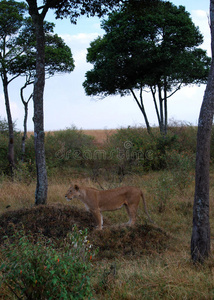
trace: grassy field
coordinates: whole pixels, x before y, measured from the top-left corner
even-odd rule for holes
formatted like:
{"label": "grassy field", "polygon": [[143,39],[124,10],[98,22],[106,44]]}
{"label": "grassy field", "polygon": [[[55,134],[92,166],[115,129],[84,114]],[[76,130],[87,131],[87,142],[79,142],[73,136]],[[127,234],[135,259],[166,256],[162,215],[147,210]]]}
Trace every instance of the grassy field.
{"label": "grassy field", "polygon": [[[194,192],[194,182],[191,183],[189,187],[181,192],[177,189],[172,198],[169,196],[166,200],[165,207],[160,209],[160,203],[153,188],[158,179],[161,174],[156,173],[152,173],[142,176],[128,176],[121,185],[133,185],[141,187],[144,191],[149,212],[152,218],[156,222],[154,228],[160,228],[167,234],[168,238],[165,246],[160,251],[156,244],[156,240],[143,251],[134,250],[127,254],[115,255],[115,249],[101,250],[100,256],[94,262],[94,275],[93,279],[94,293],[94,298],[99,299],[188,299],[213,299],[214,289],[214,265],[212,257],[204,266],[194,266],[190,259],[190,245],[192,218],[192,207]],[[24,183],[4,181],[1,185],[1,205],[0,209],[1,213],[27,208],[31,209],[34,204],[34,198],[35,182],[28,185]],[[125,209],[114,212],[108,212],[104,214],[104,224],[103,239],[104,241],[112,235],[112,243],[119,238],[113,235],[114,231],[122,232],[118,224],[128,221]],[[67,203],[64,198],[64,195],[72,178],[49,178],[49,185],[48,206],[52,206],[55,203],[60,203],[66,207]],[[138,212],[137,227],[141,224],[149,224],[143,210],[142,204]],[[90,186],[99,187],[88,178],[78,178],[74,182]],[[83,205],[75,199],[71,204],[82,210]],[[214,224],[213,219],[213,204],[211,201],[211,228]],[[124,244],[120,247],[127,247],[127,241],[119,237]],[[109,186],[108,182],[102,182],[102,186]],[[211,189],[211,199],[213,199],[213,186]],[[96,241],[96,232],[91,237]],[[133,232],[138,228],[133,227]],[[149,242],[150,236],[146,236]],[[142,239],[146,238],[142,234]],[[6,208],[9,204],[10,208]]]}
{"label": "grassy field", "polygon": [[[72,226],[74,222],[83,227],[89,225],[88,237],[91,243],[100,248],[98,253],[93,260],[93,275],[91,281],[93,292],[93,299],[210,299],[214,299],[214,267],[213,252],[209,260],[203,265],[193,265],[190,258],[190,244],[192,225],[192,214],[194,194],[194,170],[190,170],[188,181],[180,173],[173,170],[150,171],[142,174],[126,174],[122,181],[116,176],[107,181],[101,176],[94,180],[88,175],[71,169],[67,174],[63,172],[49,176],[48,204],[42,215],[42,208],[34,208],[34,196],[36,184],[35,180],[25,182],[18,180],[11,181],[6,178],[0,180],[1,193],[0,198],[0,227],[7,228],[9,223],[26,223],[26,227],[34,232],[38,227],[42,230],[49,228],[49,232],[52,237],[59,239],[69,230],[68,223]],[[113,212],[104,212],[104,229],[102,233],[93,229],[94,223],[92,216],[84,211],[84,205],[76,199],[69,203],[65,200],[64,196],[71,181],[83,185],[107,189],[119,186],[131,185],[140,187],[144,192],[148,210],[155,224],[149,223],[141,203],[138,212],[137,224],[132,228],[127,228],[119,225],[128,220],[125,208]],[[213,203],[214,193],[214,172],[211,170],[210,205],[211,243],[213,249],[214,207]],[[88,133],[95,136],[97,142],[101,143],[111,132],[103,132],[98,131]],[[1,299],[14,299],[7,287],[4,285],[0,294]]]}
{"label": "grassy field", "polygon": [[100,144],[101,144],[106,141],[107,138],[108,140],[108,136],[109,137],[113,134],[117,132],[117,130],[115,129],[108,129],[104,130],[83,130],[83,133],[94,137],[96,142]]}
{"label": "grassy field", "polygon": [[[99,144],[101,144],[105,142],[108,138],[109,137],[113,134],[117,132],[117,129],[106,129],[104,130],[100,129],[94,130],[96,129],[85,129],[87,130],[82,130],[83,133],[87,135],[92,136],[94,137],[96,142]],[[34,134],[33,133],[33,132],[28,132],[28,137]]]}

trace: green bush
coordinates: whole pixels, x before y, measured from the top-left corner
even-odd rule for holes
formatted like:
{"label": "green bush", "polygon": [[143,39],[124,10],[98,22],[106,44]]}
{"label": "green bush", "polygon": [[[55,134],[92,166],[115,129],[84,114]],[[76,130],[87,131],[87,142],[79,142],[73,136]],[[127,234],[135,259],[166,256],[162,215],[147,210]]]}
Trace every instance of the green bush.
{"label": "green bush", "polygon": [[175,182],[174,182],[172,174],[171,174],[165,170],[161,172],[160,171],[158,178],[152,182],[150,184],[150,190],[154,195],[154,196],[158,210],[158,212],[163,213],[168,206],[169,201],[173,196],[176,192],[175,188],[176,188]]}
{"label": "green bush", "polygon": [[178,138],[178,146],[177,150],[181,151],[179,152],[185,151],[192,152],[190,153],[195,153],[196,152],[197,134],[197,126],[193,126],[189,124],[181,122],[171,122],[171,123],[169,126],[168,131],[177,136]]}
{"label": "green bush", "polygon": [[45,139],[45,146],[47,165],[49,168],[61,166],[76,166],[80,165],[84,166],[88,157],[85,154],[86,150],[92,151],[94,148],[93,137],[89,136],[85,134],[80,130],[78,130],[74,127],[65,130],[47,133]]}
{"label": "green bush", "polygon": [[14,180],[27,183],[28,184],[30,184],[36,176],[36,169],[35,160],[30,160],[27,162],[18,161],[14,170]]}
{"label": "green bush", "polygon": [[130,172],[139,170],[140,171],[144,171],[148,168],[149,170],[152,161],[147,159],[146,155],[149,151],[153,151],[153,146],[151,142],[151,137],[144,128],[136,128],[128,128],[127,129],[123,128],[118,130],[116,134],[112,135],[109,139],[108,144],[108,152],[110,156],[112,162],[117,165],[118,172],[123,172],[123,174]]}
{"label": "green bush", "polygon": [[92,276],[92,266],[91,261],[94,255],[94,251],[92,252],[91,246],[87,238],[87,230],[80,231],[75,226],[72,232],[66,238],[59,249],[50,241],[45,240],[42,236],[37,237],[36,242],[31,235],[27,235],[23,232],[16,233],[13,237],[13,243],[7,239],[2,252],[2,259],[0,267],[0,284],[9,287],[10,291],[15,295],[17,299],[76,299],[91,298],[92,294],[92,290],[90,284],[90,276]]}
{"label": "green bush", "polygon": [[[0,117],[0,169],[2,173],[7,175],[10,171],[8,159],[8,147],[9,139],[8,124],[6,120]],[[22,136],[21,132],[18,131],[17,132],[15,123],[13,124],[14,132],[14,150],[15,162],[18,162],[21,158],[21,142]]]}
{"label": "green bush", "polygon": [[[25,145],[25,162],[30,163],[28,164],[33,164],[33,163],[35,160],[35,156],[34,139],[34,135],[30,135],[30,136],[26,138]],[[21,160],[21,156],[19,153],[18,160]]]}
{"label": "green bush", "polygon": [[166,169],[158,172],[158,177],[151,181],[148,185],[151,194],[153,194],[156,201],[156,204],[159,212],[164,212],[168,205],[171,198],[177,193],[184,193],[186,189],[194,179],[193,173],[195,162],[195,155],[189,152],[184,152],[178,153],[180,152],[176,150],[166,151],[165,159],[166,161]]}
{"label": "green bush", "polygon": [[6,135],[2,133],[0,133],[0,168],[1,172],[6,172],[6,171],[8,167],[8,161],[7,157],[8,153],[8,139]]}
{"label": "green bush", "polygon": [[184,191],[186,187],[190,184],[193,179],[193,175],[192,175],[191,171],[194,170],[195,162],[195,154],[193,154],[187,151],[179,152],[175,150],[171,151],[166,154],[167,168],[172,173],[174,182],[178,189],[182,192]]}
{"label": "green bush", "polygon": [[[1,134],[9,131],[8,130],[9,126],[8,128],[8,123],[6,119],[4,118],[3,120],[2,117],[0,117],[0,132]],[[15,128],[15,123],[14,126]]]}
{"label": "green bush", "polygon": [[117,164],[122,166],[125,173],[128,171],[141,171],[158,170],[166,168],[166,151],[173,149],[178,148],[178,138],[174,133],[169,132],[167,136],[161,135],[158,129],[154,128],[151,135],[149,135],[145,128],[137,128],[133,127],[135,128],[121,129],[109,139],[109,146],[114,154],[114,159]]}
{"label": "green bush", "polygon": [[[47,165],[48,174],[52,174],[59,169],[71,167],[86,167],[89,157],[88,153],[93,154],[96,149],[94,145],[94,138],[85,134],[81,130],[77,130],[74,126],[65,130],[46,133],[45,138],[46,166]],[[14,136],[15,160],[16,164],[15,175],[18,179],[24,179],[29,177],[34,178],[36,173],[35,162],[34,135],[32,135],[25,140],[25,153],[24,162],[22,162],[21,144],[22,138],[22,133],[15,131]],[[8,171],[8,162],[7,158],[8,152],[8,131],[6,130],[0,131],[0,168],[6,175]]]}
{"label": "green bush", "polygon": [[[93,137],[87,135],[73,127],[64,130],[46,133],[45,138],[46,163],[49,176],[60,171],[65,172],[69,169],[74,168],[83,169],[89,173],[95,178],[102,173],[109,178],[114,175],[122,177],[128,173],[138,173],[147,172],[151,170],[163,170],[169,167],[170,156],[174,156],[173,151],[180,153],[188,153],[189,157],[195,154],[196,148],[197,127],[184,124],[173,123],[169,126],[167,135],[165,136],[160,133],[158,128],[153,128],[150,136],[145,128],[137,127],[121,128],[114,134],[102,145],[95,145]],[[26,151],[24,164],[22,163],[21,144],[22,133],[15,131],[15,154],[18,178],[34,178],[36,173],[35,165],[34,138],[32,135],[26,139]],[[8,168],[7,154],[8,148],[8,135],[7,130],[3,128],[0,132],[0,167],[3,173],[7,174]],[[211,139],[211,161],[214,157],[214,132]],[[171,163],[174,163],[178,165],[172,158]]]}

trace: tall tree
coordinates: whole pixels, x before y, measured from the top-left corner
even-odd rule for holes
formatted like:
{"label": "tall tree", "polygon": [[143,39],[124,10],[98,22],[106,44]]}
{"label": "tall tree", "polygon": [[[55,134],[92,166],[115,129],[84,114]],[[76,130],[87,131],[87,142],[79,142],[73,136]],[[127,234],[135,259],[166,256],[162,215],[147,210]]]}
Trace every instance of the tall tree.
{"label": "tall tree", "polygon": [[8,87],[11,81],[12,81],[19,75],[9,76],[10,65],[17,56],[22,54],[24,48],[17,45],[17,34],[24,23],[24,15],[26,11],[26,7],[25,3],[21,2],[16,2],[12,0],[8,1],[4,0],[0,2],[0,74],[3,85],[3,89],[7,116],[9,133],[8,154],[9,165],[11,171],[11,175],[13,175],[14,163],[14,132],[13,123],[10,105]]}
{"label": "tall tree", "polygon": [[[25,143],[27,131],[28,104],[33,95],[33,93],[27,97],[27,100],[25,100],[24,91],[26,87],[33,84],[35,80],[36,64],[36,47],[34,27],[32,23],[32,19],[30,17],[26,22],[25,26],[19,35],[19,39],[18,39],[20,46],[26,45],[25,50],[21,55],[16,57],[10,65],[10,73],[14,75],[20,74],[25,76],[26,80],[20,91],[21,100],[24,106],[24,131],[22,141],[22,158],[24,161],[25,151]],[[54,24],[49,22],[44,22],[45,42],[45,70],[46,78],[50,78],[52,76],[57,73],[62,73],[69,72],[73,71],[74,67],[74,62],[70,48],[65,44],[61,37],[54,33]]]}
{"label": "tall tree", "polygon": [[212,58],[211,69],[209,75],[206,89],[204,95],[199,117],[198,126],[197,141],[196,162],[195,191],[193,213],[193,223],[191,245],[191,255],[194,262],[202,262],[210,255],[210,233],[209,210],[209,175],[210,153],[210,144],[214,110],[214,0],[210,0],[210,16],[211,38]]}
{"label": "tall tree", "polygon": [[[156,0],[155,5],[145,5],[145,1],[136,1],[122,7],[120,11],[112,13],[107,20],[103,22],[102,27],[106,33],[102,38],[98,38],[93,42],[88,50],[87,60],[94,65],[94,68],[86,73],[86,80],[83,84],[88,95],[104,95],[119,94],[122,96],[131,93],[136,101],[145,119],[145,121],[149,132],[150,127],[143,100],[143,91],[146,89],[151,92],[154,103],[161,132],[166,133],[168,116],[167,105],[168,100],[182,85],[206,83],[210,64],[210,60],[207,56],[204,50],[197,48],[202,42],[203,38],[198,29],[193,23],[188,13],[183,6],[177,7],[171,3]],[[138,97],[136,91],[139,91],[140,96]]]}
{"label": "tall tree", "polygon": [[36,39],[37,58],[36,59],[36,79],[34,85],[33,97],[34,107],[34,135],[37,171],[37,184],[35,196],[35,204],[45,204],[47,200],[47,189],[48,189],[45,157],[44,140],[44,121],[43,100],[45,81],[45,48],[44,25],[44,19],[49,9],[54,9],[57,18],[70,17],[71,22],[75,24],[77,22],[77,18],[82,15],[92,16],[96,15],[100,17],[111,9],[116,5],[120,4],[121,0],[103,0],[99,1],[95,0],[87,0],[83,1],[75,0],[45,0],[41,1],[33,0],[26,0],[29,7],[29,12],[32,18],[35,29]]}

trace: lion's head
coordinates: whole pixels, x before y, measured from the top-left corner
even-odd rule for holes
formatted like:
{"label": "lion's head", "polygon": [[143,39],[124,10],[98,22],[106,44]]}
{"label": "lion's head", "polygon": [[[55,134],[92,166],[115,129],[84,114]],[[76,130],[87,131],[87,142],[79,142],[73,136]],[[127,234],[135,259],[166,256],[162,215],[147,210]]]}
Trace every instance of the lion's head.
{"label": "lion's head", "polygon": [[79,186],[77,185],[71,185],[67,192],[65,196],[66,200],[69,200],[67,201],[74,199],[72,198],[76,197],[78,198],[80,195]]}

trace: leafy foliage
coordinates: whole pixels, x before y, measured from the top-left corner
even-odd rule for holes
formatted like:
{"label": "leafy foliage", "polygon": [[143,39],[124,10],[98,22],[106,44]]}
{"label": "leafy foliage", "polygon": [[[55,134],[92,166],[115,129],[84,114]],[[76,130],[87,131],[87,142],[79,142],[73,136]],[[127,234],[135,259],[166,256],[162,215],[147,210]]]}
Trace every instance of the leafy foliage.
{"label": "leafy foliage", "polygon": [[7,120],[6,119],[2,119],[0,116],[0,134],[4,134],[4,133],[8,132],[9,129],[8,128]]}
{"label": "leafy foliage", "polygon": [[[164,84],[164,76],[167,77],[168,92],[179,83],[191,83],[206,82],[207,78],[210,60],[202,49],[195,49],[202,43],[203,38],[198,29],[194,25],[184,7],[177,7],[168,2],[149,8],[142,7],[140,11],[125,9],[110,15],[108,20],[103,22],[102,27],[106,33],[102,38],[100,37],[93,42],[88,50],[87,60],[94,65],[94,69],[86,73],[87,79],[84,84],[87,94],[101,94],[126,93],[131,88],[142,86],[151,86],[160,85],[162,88]],[[203,72],[196,77],[196,70],[198,67]]]}
{"label": "leafy foliage", "polygon": [[91,267],[91,260],[95,254],[87,238],[87,230],[79,231],[75,225],[72,232],[67,235],[61,248],[57,250],[54,244],[50,241],[45,240],[43,236],[37,236],[38,240],[35,244],[32,235],[27,235],[23,232],[17,232],[13,237],[13,241],[6,240],[0,267],[1,275],[1,280],[0,284],[6,284],[17,298],[30,299],[82,299],[86,297],[90,298],[92,294],[90,285]]}
{"label": "leafy foliage", "polygon": [[[183,6],[177,7],[169,2],[158,1],[155,6],[145,6],[144,3],[136,5],[129,5],[125,6],[118,12],[111,13],[108,20],[103,21],[102,27],[105,31],[103,38],[99,37],[91,43],[87,56],[87,60],[94,65],[93,69],[86,73],[86,79],[83,85],[88,95],[106,95],[117,94],[124,95],[132,93],[143,113],[145,112],[143,101],[142,92],[144,88],[149,88],[152,93],[160,128],[167,124],[167,99],[177,91],[182,85],[206,83],[210,65],[210,58],[208,58],[204,50],[197,48],[204,40],[199,30],[193,23],[188,13]],[[140,91],[140,99],[138,101],[134,91],[136,89]],[[156,94],[158,94],[159,106],[157,105]]]}
{"label": "leafy foliage", "polygon": [[20,45],[17,42],[17,34],[24,24],[25,22],[24,15],[27,9],[26,3],[22,2],[17,2],[12,0],[10,1],[4,1],[4,0],[0,2],[0,49],[1,53],[0,58],[0,73],[8,72],[10,68],[10,64],[16,56],[20,54],[23,50],[23,45],[20,49]]}
{"label": "leafy foliage", "polygon": [[[72,55],[71,50],[65,43],[61,37],[53,33],[55,24],[48,22],[44,22],[45,42],[45,68],[46,76],[52,76],[56,73],[62,73],[69,72],[73,71],[74,67],[74,61]],[[23,48],[24,51],[18,55],[11,61],[9,70],[10,74],[14,75],[18,74],[23,75],[30,75],[30,81],[34,80],[36,70],[36,43],[35,30],[31,18],[27,18],[24,23],[24,27],[20,30],[19,35],[17,38],[17,45]]]}
{"label": "leafy foliage", "polygon": [[[103,0],[99,1],[93,0],[94,1],[88,0],[83,1],[63,0],[58,0],[53,1],[49,0],[44,0],[46,1],[42,1],[46,4],[46,7],[50,8],[55,9],[55,13],[57,18],[70,17],[71,22],[75,24],[76,24],[78,16],[85,15],[88,17],[97,15],[99,17],[101,17],[112,9],[116,6],[121,5],[123,1],[119,0]],[[27,1],[30,2],[32,1]]]}
{"label": "leafy foliage", "polygon": [[84,153],[87,151],[91,151],[95,148],[93,142],[93,138],[84,134],[84,133],[78,130],[74,126],[63,131],[59,131],[54,133],[47,133],[45,141],[45,146],[47,158],[47,165],[51,168],[65,167],[72,166],[74,167],[85,166],[86,161],[84,159]]}
{"label": "leafy foliage", "polygon": [[[0,12],[1,10],[0,17],[0,33],[1,39],[5,36],[9,35],[13,36],[12,35],[16,34],[16,33],[22,25],[24,21],[23,15],[26,11],[27,7],[25,3],[23,2],[17,2],[13,0],[5,1],[7,0],[2,0],[0,4]],[[3,44],[0,44],[1,48]]]}
{"label": "leafy foliage", "polygon": [[[47,132],[45,138],[45,149],[47,160],[48,175],[53,175],[59,172],[66,172],[73,169],[78,168],[79,171],[83,170],[92,174],[94,179],[98,175],[104,170],[103,177],[111,179],[113,175],[118,174],[122,177],[130,172],[137,173],[147,172],[153,170],[175,169],[179,166],[185,170],[185,165],[194,157],[196,145],[196,128],[192,126],[174,126],[170,127],[167,136],[162,136],[157,129],[154,129],[152,135],[148,134],[145,128],[124,128],[118,129],[116,133],[108,137],[107,141],[97,145],[93,137],[85,134],[80,130],[74,127],[68,128],[65,130],[53,132]],[[26,141],[25,163],[23,163],[20,148],[22,138],[21,133],[15,131],[15,152],[17,161],[16,164],[15,176],[17,180],[22,179],[28,180],[30,176],[32,180],[35,176],[35,163],[34,140],[33,135],[29,136]],[[0,141],[1,145],[0,152],[0,164],[2,172],[7,173],[8,168],[7,155],[7,131],[3,131],[0,135]],[[186,164],[184,159],[180,159],[184,156],[187,159]],[[212,150],[211,155],[213,161],[214,154]],[[212,136],[212,146],[214,141]],[[188,165],[187,173],[190,169]],[[193,167],[191,162],[191,168]]]}

